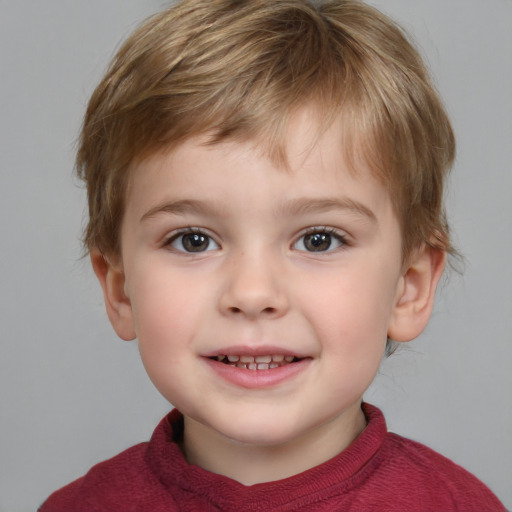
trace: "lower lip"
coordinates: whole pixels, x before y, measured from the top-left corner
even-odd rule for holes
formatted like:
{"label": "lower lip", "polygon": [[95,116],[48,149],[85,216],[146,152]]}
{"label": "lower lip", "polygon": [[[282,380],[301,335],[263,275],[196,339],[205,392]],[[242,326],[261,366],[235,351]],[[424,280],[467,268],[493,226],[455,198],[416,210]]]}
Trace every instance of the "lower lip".
{"label": "lower lip", "polygon": [[214,372],[226,381],[237,386],[249,389],[259,389],[270,388],[290,379],[305,370],[310,363],[312,359],[306,358],[296,362],[287,364],[283,366],[266,370],[250,370],[236,367],[205,357],[205,361]]}

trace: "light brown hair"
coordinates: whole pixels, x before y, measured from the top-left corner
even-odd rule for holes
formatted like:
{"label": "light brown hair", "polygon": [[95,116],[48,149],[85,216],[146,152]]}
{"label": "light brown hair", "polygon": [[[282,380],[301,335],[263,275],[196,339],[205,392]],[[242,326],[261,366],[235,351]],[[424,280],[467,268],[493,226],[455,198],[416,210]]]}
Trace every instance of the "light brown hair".
{"label": "light brown hair", "polygon": [[404,259],[422,243],[447,252],[452,251],[443,205],[443,183],[454,158],[455,144],[451,126],[421,58],[399,27],[385,15],[358,0],[330,0],[315,3],[304,0],[186,0],[149,18],[124,43],[90,100],[81,133],[77,158],[77,172],[87,185],[90,218],[83,239],[88,250],[96,246],[107,256],[120,256],[120,229],[130,168],[147,156],[164,148],[171,148],[189,136],[210,133],[212,144],[230,138],[261,140],[266,147],[270,157],[282,162],[286,160],[284,132],[288,119],[300,107],[313,104],[321,120],[322,129],[341,116],[346,135],[344,150],[362,157],[374,174],[387,187],[402,229]]}

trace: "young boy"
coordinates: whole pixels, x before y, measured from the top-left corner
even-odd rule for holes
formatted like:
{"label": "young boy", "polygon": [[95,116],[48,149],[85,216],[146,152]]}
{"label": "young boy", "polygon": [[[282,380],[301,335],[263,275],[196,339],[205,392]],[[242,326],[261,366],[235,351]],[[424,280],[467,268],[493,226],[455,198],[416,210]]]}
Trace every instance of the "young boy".
{"label": "young boy", "polygon": [[447,254],[453,253],[442,205],[443,183],[454,156],[453,131],[419,56],[392,21],[377,11],[356,0],[335,0],[313,5],[305,0],[187,0],[149,19],[124,44],[90,102],[84,122],[77,159],[78,174],[87,184],[90,217],[84,240],[103,290],[108,317],[120,338],[137,339],[143,363],[156,388],[176,407],[157,427],[152,439],[92,468],[88,474],[52,495],[39,510],[43,512],[67,511],[316,511],[505,510],[495,496],[471,474],[424,446],[388,432],[380,410],[362,402],[362,396],[376,374],[385,350],[418,336],[428,322]]}

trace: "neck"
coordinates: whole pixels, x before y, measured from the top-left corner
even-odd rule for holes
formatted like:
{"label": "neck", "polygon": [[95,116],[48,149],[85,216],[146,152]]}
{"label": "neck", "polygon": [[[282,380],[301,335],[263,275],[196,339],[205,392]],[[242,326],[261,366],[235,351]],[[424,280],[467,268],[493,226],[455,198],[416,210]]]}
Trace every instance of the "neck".
{"label": "neck", "polygon": [[349,446],[352,442],[367,426],[363,411],[359,408],[350,415],[337,418],[285,443],[270,445],[257,445],[242,443],[228,438],[216,431],[186,416],[183,448],[186,460],[207,470],[233,479],[245,485],[250,485],[279,480],[301,473],[325,462],[340,453]]}

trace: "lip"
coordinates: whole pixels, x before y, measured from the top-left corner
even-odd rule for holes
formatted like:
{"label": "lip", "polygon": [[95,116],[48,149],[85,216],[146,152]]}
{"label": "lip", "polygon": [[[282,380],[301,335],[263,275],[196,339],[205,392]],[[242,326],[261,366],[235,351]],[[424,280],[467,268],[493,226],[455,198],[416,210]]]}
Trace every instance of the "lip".
{"label": "lip", "polygon": [[244,355],[256,357],[257,356],[272,355],[276,354],[280,355],[297,357],[299,359],[305,359],[310,357],[306,354],[281,347],[270,345],[249,346],[249,345],[232,345],[202,354],[203,357],[210,358],[220,355]]}
{"label": "lip", "polygon": [[[268,346],[251,347],[245,346],[232,346],[221,349],[203,355],[202,358],[211,371],[225,381],[233,385],[247,389],[262,389],[271,388],[293,378],[298,374],[306,370],[313,358],[278,347]],[[246,355],[251,356],[276,355],[280,355],[297,357],[299,360],[280,367],[264,370],[252,370],[244,369],[229,365],[219,361],[215,357],[219,355]]]}

